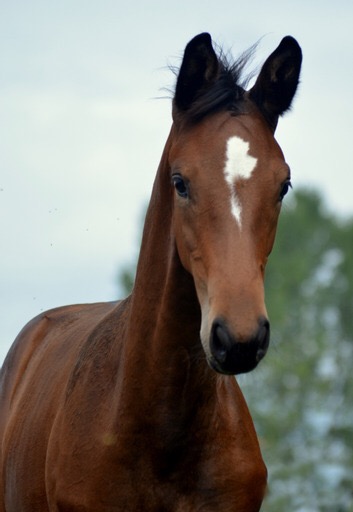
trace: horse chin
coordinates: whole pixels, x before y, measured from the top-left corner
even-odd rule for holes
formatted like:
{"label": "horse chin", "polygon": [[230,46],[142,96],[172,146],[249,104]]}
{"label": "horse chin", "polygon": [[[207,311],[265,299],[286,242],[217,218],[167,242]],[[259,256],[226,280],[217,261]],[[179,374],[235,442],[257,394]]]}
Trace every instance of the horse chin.
{"label": "horse chin", "polygon": [[226,365],[219,362],[212,356],[207,358],[207,362],[210,368],[216,372],[223,375],[236,375],[249,372],[256,368],[258,364],[259,360],[239,361],[233,361],[230,365],[229,361]]}
{"label": "horse chin", "polygon": [[235,375],[235,374],[226,370],[222,368],[221,364],[216,361],[212,356],[211,358],[207,358],[207,362],[211,369],[218,373],[225,375]]}

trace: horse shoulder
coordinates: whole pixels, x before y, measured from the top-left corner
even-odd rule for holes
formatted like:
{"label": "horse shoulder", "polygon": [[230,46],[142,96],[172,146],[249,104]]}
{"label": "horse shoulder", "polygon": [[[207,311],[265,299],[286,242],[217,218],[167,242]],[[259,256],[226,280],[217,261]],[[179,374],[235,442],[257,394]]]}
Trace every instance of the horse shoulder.
{"label": "horse shoulder", "polygon": [[[69,306],[51,310],[41,314],[29,322],[17,337],[1,369],[0,376],[0,438],[2,439],[0,457],[0,474],[5,490],[11,486],[11,482],[17,482],[18,489],[17,496],[30,496],[38,505],[38,510],[42,510],[38,504],[46,501],[46,488],[44,470],[46,463],[48,447],[57,417],[65,413],[65,397],[72,374],[92,333],[116,307],[115,303],[98,304]],[[14,508],[26,510],[20,502]],[[28,471],[27,460],[31,460],[31,471]]]}

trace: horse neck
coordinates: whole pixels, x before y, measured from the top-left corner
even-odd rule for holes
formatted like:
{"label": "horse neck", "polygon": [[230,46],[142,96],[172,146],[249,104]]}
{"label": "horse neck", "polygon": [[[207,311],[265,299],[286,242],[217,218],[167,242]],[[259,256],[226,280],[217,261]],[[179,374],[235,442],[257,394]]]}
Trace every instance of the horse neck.
{"label": "horse neck", "polygon": [[[200,399],[200,382],[208,381],[211,387],[215,381],[214,373],[207,366],[199,337],[200,321],[200,311],[192,276],[185,271],[180,262],[174,240],[172,223],[173,193],[170,183],[170,175],[168,157],[173,130],[172,129],[159,166],[146,218],[134,288],[130,301],[129,319],[124,342],[124,379],[127,393],[136,393],[141,397],[141,401],[149,405],[149,414],[152,414],[150,397],[158,397],[158,404],[163,403],[164,414],[168,416],[167,408],[180,418],[191,409],[194,395],[195,402]],[[180,395],[188,396],[187,408]],[[131,403],[136,403],[136,395]]]}

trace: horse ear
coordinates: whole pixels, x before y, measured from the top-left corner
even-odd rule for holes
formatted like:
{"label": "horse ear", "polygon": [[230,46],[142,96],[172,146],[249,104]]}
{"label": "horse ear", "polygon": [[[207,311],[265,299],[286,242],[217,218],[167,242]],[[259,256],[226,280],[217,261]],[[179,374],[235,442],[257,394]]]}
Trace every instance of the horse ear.
{"label": "horse ear", "polygon": [[278,48],[268,57],[262,68],[254,86],[249,92],[249,96],[256,104],[274,131],[278,121],[278,117],[290,108],[293,99],[299,82],[299,78],[302,60],[302,54],[300,46],[293,37],[289,36],[283,38]]}
{"label": "horse ear", "polygon": [[174,106],[181,111],[187,111],[197,97],[211,85],[215,80],[218,74],[219,64],[217,56],[213,48],[211,37],[208,33],[202,33],[192,39],[186,46],[182,63],[177,80],[174,101]]}

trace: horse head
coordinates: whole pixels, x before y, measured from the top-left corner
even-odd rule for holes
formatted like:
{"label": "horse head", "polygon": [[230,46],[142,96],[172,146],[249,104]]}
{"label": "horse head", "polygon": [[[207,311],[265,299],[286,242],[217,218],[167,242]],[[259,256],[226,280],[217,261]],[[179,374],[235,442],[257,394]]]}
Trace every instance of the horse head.
{"label": "horse head", "polygon": [[173,187],[173,229],[178,255],[185,270],[192,275],[201,311],[200,337],[209,365],[219,373],[236,374],[252,370],[265,355],[269,344],[270,328],[264,297],[264,275],[266,263],[273,245],[282,201],[290,187],[290,169],[274,136],[279,116],[289,109],[298,85],[302,56],[298,43],[291,37],[285,37],[277,48],[266,60],[252,88],[247,91],[238,83],[243,60],[230,65],[217,55],[208,34],[199,34],[187,45],[177,80],[173,104],[173,125],[168,156],[171,186]]}

